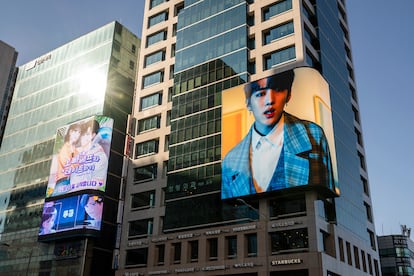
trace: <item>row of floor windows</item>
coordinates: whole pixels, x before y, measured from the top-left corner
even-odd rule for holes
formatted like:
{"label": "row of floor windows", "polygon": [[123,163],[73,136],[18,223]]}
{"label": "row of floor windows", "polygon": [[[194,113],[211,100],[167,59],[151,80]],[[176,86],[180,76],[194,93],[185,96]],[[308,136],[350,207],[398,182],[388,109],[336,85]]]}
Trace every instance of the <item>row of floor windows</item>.
{"label": "row of floor windows", "polygon": [[[265,70],[271,69],[273,66],[295,58],[295,47],[293,46],[282,50],[267,54],[264,58]],[[267,44],[274,40],[293,33],[293,22],[290,21],[265,31],[263,35],[264,39],[263,44]],[[292,9],[292,4],[291,0],[285,0],[273,4],[263,8],[262,13],[262,20],[266,21],[279,14]],[[164,73],[160,71],[143,77],[143,88],[163,81],[164,77]],[[147,47],[156,43],[167,39],[167,30],[165,29],[147,36]],[[205,53],[202,56],[197,54],[191,55],[187,53],[192,49],[186,49],[183,53],[183,58],[178,57],[176,67],[180,68],[183,66],[189,67],[185,60],[200,57],[210,56]],[[149,54],[145,59],[145,64],[148,65],[158,61],[164,60],[165,56],[164,50]],[[149,18],[149,27],[161,22],[168,20],[168,11],[163,11]],[[225,10],[226,6],[235,5],[234,1],[229,1],[230,5],[220,2],[219,4],[213,3],[199,13],[205,14],[206,11],[212,9],[211,5],[224,5],[220,8]],[[224,42],[228,42],[232,43],[232,47],[239,50],[246,42],[234,44],[234,40],[225,38]],[[208,41],[210,46],[204,48],[213,51],[219,51],[221,47],[225,48],[223,42],[218,44],[217,47],[211,47],[212,41]],[[235,36],[238,40],[246,35],[236,35],[234,29],[229,35]],[[222,55],[230,50],[219,53],[211,54],[211,57]],[[196,61],[187,60],[187,63],[193,64],[202,62],[202,60]],[[183,20],[192,18],[198,13],[194,11],[193,16],[186,16]],[[156,1],[155,7],[164,1]],[[175,10],[182,10],[183,5],[178,4],[181,8]],[[194,7],[200,10],[200,4]],[[241,17],[234,16],[229,17],[237,19]],[[212,24],[216,27],[209,29],[216,29],[218,24]],[[188,38],[195,39],[195,35]],[[203,31],[200,35],[206,35]],[[193,27],[199,28],[198,24]],[[178,15],[177,11],[173,14]],[[180,49],[184,47],[177,47]],[[181,61],[183,64],[179,65]],[[208,21],[214,20],[214,18]]]}
{"label": "row of floor windows", "polygon": [[[262,252],[263,255],[266,250],[270,250],[269,254],[277,254],[291,252],[300,252],[308,250],[308,235],[306,227],[305,228],[295,229],[269,233],[270,245],[270,249],[266,249],[262,250],[258,249],[257,233],[250,233],[242,236],[238,235],[232,235],[224,237],[224,241],[218,238],[209,238],[205,240],[194,240],[188,241],[186,247],[183,242],[176,242],[169,244],[160,244],[151,249],[156,251],[149,255],[149,247],[127,250],[125,265],[130,266],[137,265],[144,266],[148,265],[148,256],[156,256],[154,261],[156,265],[173,264],[198,262],[201,255],[200,250],[206,250],[205,255],[208,261],[213,261],[223,257],[226,259],[233,259],[240,255],[246,258],[255,257]],[[237,240],[243,238],[243,248],[238,248],[239,242]],[[225,256],[219,256],[222,249],[223,246]],[[165,253],[170,251],[170,255]],[[187,248],[186,252],[182,251]]]}
{"label": "row of floor windows", "polygon": [[[269,233],[270,244],[270,248],[261,250],[258,246],[258,240],[257,233],[252,233],[241,235],[231,235],[218,238],[216,237],[198,240],[192,240],[184,242],[180,241],[167,244],[159,244],[152,247],[139,248],[127,250],[125,266],[145,266],[154,264],[159,266],[166,265],[197,262],[200,261],[215,261],[219,259],[233,259],[239,256],[246,258],[256,257],[261,254],[271,254],[269,255],[299,252],[306,252],[308,249],[308,234],[306,228],[299,228]],[[379,262],[367,253],[355,246],[351,247],[350,242],[345,242],[340,238],[338,238],[340,257],[340,261],[345,262],[354,267],[372,275],[380,275]],[[149,256],[154,256],[154,259],[149,260]],[[205,260],[198,259],[202,256]],[[149,250],[155,251],[149,254]],[[238,239],[243,239],[243,241],[238,241]],[[206,250],[202,254],[201,250]],[[237,246],[242,244],[241,248]]]}
{"label": "row of floor windows", "polygon": [[351,266],[353,266],[358,269],[362,270],[372,275],[376,275],[376,276],[380,275],[379,270],[380,272],[379,264],[378,260],[372,258],[370,254],[361,249],[361,251],[357,246],[353,246],[348,242],[339,237],[338,236],[339,254],[340,261],[345,262]]}

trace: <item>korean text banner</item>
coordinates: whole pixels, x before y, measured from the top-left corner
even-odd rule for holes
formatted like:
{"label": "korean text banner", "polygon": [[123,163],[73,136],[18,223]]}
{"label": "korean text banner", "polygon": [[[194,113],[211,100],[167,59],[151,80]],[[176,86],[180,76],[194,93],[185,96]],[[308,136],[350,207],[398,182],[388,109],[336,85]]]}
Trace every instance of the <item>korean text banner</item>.
{"label": "korean text banner", "polygon": [[58,129],[56,136],[52,162],[46,194],[46,198],[62,195],[81,190],[92,189],[94,190],[105,191],[109,156],[111,144],[113,125],[113,119],[103,116],[95,116],[90,118],[72,123]]}
{"label": "korean text banner", "polygon": [[39,237],[64,232],[69,234],[71,233],[67,231],[87,229],[100,231],[101,227],[103,208],[103,197],[96,194],[83,194],[75,196],[67,197],[53,201],[45,202],[42,214],[41,224],[39,231]]}
{"label": "korean text banner", "polygon": [[340,194],[337,182],[336,156],[335,149],[329,86],[317,70],[312,68],[300,67],[226,90],[222,92],[222,199],[234,198],[298,187],[309,187],[314,186],[334,195]]}

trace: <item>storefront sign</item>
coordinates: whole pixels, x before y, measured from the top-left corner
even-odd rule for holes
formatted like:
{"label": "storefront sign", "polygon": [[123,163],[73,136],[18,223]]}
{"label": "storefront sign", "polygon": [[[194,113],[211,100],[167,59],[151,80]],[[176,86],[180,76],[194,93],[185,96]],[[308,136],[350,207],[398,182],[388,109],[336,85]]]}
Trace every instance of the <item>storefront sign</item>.
{"label": "storefront sign", "polygon": [[298,221],[284,221],[282,222],[277,222],[272,224],[271,227],[274,228],[280,228],[287,227],[295,225],[302,224],[302,222]]}
{"label": "storefront sign", "polygon": [[245,226],[237,227],[233,228],[233,232],[239,232],[244,231],[253,230],[257,228],[256,225],[247,225],[249,226]]}
{"label": "storefront sign", "polygon": [[233,267],[236,268],[250,268],[254,267],[254,263],[252,262],[246,262],[248,263],[244,263],[234,264]]}
{"label": "storefront sign", "polygon": [[203,266],[202,271],[210,271],[221,270],[225,270],[226,268],[226,266],[224,265],[219,265],[217,266],[210,266],[204,267]]}
{"label": "storefront sign", "polygon": [[137,246],[146,245],[149,243],[146,241],[130,241],[129,243],[128,241],[128,246]]}
{"label": "storefront sign", "polygon": [[148,272],[148,275],[162,275],[169,274],[169,271],[167,270],[163,270],[159,271],[152,271]]}
{"label": "storefront sign", "polygon": [[195,268],[193,267],[191,268],[179,268],[174,270],[176,274],[177,273],[186,273],[195,272]]}
{"label": "storefront sign", "polygon": [[207,231],[203,234],[207,235],[205,236],[218,235],[222,233],[227,233],[230,231],[227,229],[214,229],[216,230],[211,230]]}
{"label": "storefront sign", "polygon": [[285,265],[298,264],[302,263],[302,259],[298,258],[292,258],[294,259],[289,259],[275,260],[271,261],[271,265],[274,266]]}

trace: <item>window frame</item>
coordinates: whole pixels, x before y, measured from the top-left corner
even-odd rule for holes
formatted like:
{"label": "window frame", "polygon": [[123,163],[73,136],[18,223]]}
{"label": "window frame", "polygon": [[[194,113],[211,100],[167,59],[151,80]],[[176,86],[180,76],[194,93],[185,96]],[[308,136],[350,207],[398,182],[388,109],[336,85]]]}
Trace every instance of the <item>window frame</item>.
{"label": "window frame", "polygon": [[152,108],[156,106],[160,106],[162,103],[162,92],[160,91],[140,98],[140,111],[146,110]]}
{"label": "window frame", "polygon": [[[152,181],[156,179],[157,177],[157,171],[158,165],[157,163],[154,163],[134,168],[134,181],[133,179],[134,184],[137,184]],[[147,174],[150,175],[152,175],[151,176],[147,178],[137,179],[137,171],[140,170],[146,170],[144,169],[149,169],[148,171],[152,174]],[[142,175],[145,175],[143,172]]]}

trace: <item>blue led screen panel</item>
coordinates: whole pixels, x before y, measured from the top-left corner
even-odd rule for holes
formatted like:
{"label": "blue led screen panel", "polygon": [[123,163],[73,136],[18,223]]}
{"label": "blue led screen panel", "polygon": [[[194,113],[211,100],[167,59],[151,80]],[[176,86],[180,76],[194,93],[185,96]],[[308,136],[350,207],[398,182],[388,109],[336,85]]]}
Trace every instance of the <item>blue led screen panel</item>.
{"label": "blue led screen panel", "polygon": [[96,232],[97,234],[101,229],[102,217],[104,202],[102,195],[87,193],[74,196],[72,196],[45,202],[42,214],[41,222],[39,230],[39,239],[45,238],[49,236],[60,238],[64,236],[73,236],[75,232],[78,235]]}

